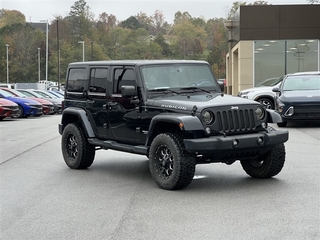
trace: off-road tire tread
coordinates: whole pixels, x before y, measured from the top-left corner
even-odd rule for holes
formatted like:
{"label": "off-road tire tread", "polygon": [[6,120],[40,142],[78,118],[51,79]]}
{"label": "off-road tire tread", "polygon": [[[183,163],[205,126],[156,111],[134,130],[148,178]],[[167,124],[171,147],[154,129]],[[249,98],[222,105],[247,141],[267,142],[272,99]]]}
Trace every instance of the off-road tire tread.
{"label": "off-road tire tread", "polygon": [[[278,174],[282,169],[284,165],[286,155],[285,148],[284,144],[282,143],[277,145],[276,145],[268,152],[263,156],[264,164],[259,168],[255,168],[251,165],[249,160],[245,160],[241,161],[241,164],[246,173],[252,177],[257,178],[269,178],[274,176]],[[276,131],[276,129],[270,126],[268,126],[267,131],[269,132]]]}
{"label": "off-road tire tread", "polygon": [[[166,141],[170,143],[171,151],[176,150],[177,152],[177,159],[174,161],[179,161],[180,165],[180,169],[179,174],[175,174],[169,183],[164,182],[160,180],[153,176],[155,180],[159,187],[168,190],[175,190],[182,189],[188,186],[192,182],[194,175],[195,171],[196,161],[193,155],[187,152],[184,147],[183,140],[179,135],[170,133],[164,133],[158,135],[155,139],[150,148],[150,171],[153,163],[152,159],[157,148],[157,141]],[[152,175],[156,174],[151,171]]]}
{"label": "off-road tire tread", "polygon": [[[71,168],[74,169],[85,169],[91,166],[94,160],[95,154],[95,146],[90,144],[86,138],[85,133],[84,135],[83,129],[76,124],[75,123],[71,123],[66,126],[63,133],[61,143],[63,156],[67,165]],[[67,137],[66,131],[67,132],[68,131],[72,132],[72,134],[76,136],[79,147],[79,152],[78,159],[74,160],[70,159],[70,158],[67,153],[66,147],[64,142]],[[71,162],[75,161],[77,163],[75,164],[70,164],[69,161]]]}

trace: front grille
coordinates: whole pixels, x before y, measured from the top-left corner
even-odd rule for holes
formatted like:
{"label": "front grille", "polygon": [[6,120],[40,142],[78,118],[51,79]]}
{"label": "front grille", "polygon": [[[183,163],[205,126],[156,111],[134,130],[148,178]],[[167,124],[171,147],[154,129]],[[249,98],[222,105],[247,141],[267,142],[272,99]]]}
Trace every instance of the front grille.
{"label": "front grille", "polygon": [[42,110],[42,105],[30,105],[33,107],[39,110]]}
{"label": "front grille", "polygon": [[294,113],[292,117],[292,118],[297,119],[320,119],[320,105],[308,105],[304,106],[294,106]]}
{"label": "front grille", "polygon": [[13,110],[18,110],[18,106],[3,106],[6,108]]}
{"label": "front grille", "polygon": [[236,110],[222,111],[218,111],[216,114],[217,119],[219,128],[219,131],[226,132],[226,133],[233,132],[238,132],[254,130],[256,126],[255,125],[254,111],[251,109],[246,109],[244,110]]}

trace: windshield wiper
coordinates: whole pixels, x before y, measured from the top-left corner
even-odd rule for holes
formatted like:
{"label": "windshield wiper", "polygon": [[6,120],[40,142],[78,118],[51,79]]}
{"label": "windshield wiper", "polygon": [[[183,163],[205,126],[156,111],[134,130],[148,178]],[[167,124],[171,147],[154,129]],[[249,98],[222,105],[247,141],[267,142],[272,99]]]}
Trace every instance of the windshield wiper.
{"label": "windshield wiper", "polygon": [[150,92],[167,93],[172,93],[179,94],[180,92],[175,91],[168,88],[158,88],[154,89],[147,90]]}
{"label": "windshield wiper", "polygon": [[194,87],[185,87],[180,89],[183,90],[193,90],[194,93],[196,91],[194,90],[199,90],[203,91],[207,93],[211,93],[212,91],[216,92],[217,90],[216,89],[208,90],[202,88],[196,87],[192,86]]}

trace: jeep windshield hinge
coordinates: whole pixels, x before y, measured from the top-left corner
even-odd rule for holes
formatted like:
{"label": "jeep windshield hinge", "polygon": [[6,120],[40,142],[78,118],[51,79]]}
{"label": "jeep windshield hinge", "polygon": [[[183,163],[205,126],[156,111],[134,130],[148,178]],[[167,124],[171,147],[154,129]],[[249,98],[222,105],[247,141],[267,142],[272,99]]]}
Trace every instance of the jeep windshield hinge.
{"label": "jeep windshield hinge", "polygon": [[198,109],[196,105],[194,105],[192,109],[192,114],[191,112],[192,116],[195,116],[197,109]]}

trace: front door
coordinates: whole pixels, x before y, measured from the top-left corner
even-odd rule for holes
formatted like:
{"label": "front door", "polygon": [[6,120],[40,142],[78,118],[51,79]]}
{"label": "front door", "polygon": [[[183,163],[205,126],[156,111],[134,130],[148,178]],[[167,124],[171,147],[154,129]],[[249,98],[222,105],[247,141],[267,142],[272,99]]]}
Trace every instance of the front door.
{"label": "front door", "polygon": [[132,100],[121,96],[121,87],[125,85],[137,87],[136,79],[135,75],[134,68],[130,67],[115,67],[113,70],[113,93],[109,102],[108,103],[108,111],[110,126],[115,140],[121,142],[140,143],[143,138],[143,133],[141,127],[141,113],[138,106],[130,101]]}

